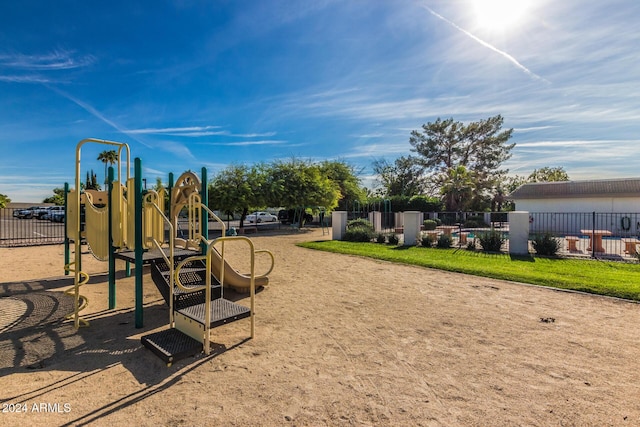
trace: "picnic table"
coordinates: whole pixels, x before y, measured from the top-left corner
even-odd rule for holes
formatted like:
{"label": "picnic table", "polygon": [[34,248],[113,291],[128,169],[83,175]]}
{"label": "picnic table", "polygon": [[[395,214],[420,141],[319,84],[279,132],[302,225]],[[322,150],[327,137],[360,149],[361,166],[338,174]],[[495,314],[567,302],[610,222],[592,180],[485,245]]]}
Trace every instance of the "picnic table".
{"label": "picnic table", "polygon": [[457,226],[450,226],[444,225],[442,226],[438,226],[437,225],[436,230],[440,230],[445,234],[451,237],[452,231],[457,230],[460,228]]}
{"label": "picnic table", "polygon": [[594,252],[599,252],[603,253],[607,251],[604,249],[602,240],[603,236],[611,236],[612,232],[608,230],[602,230],[580,229],[581,234],[586,235],[590,238],[589,246],[587,247],[587,251],[591,251],[593,247]]}
{"label": "picnic table", "polygon": [[637,251],[637,245],[640,244],[640,240],[636,238],[622,238],[621,240],[625,245],[625,253],[629,254],[630,255],[634,255]]}

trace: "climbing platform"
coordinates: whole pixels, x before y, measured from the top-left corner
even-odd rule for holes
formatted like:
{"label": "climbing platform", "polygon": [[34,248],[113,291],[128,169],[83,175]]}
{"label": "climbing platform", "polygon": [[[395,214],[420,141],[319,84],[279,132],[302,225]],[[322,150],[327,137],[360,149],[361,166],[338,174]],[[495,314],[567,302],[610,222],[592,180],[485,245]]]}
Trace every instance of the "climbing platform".
{"label": "climbing platform", "polygon": [[[252,314],[250,308],[222,298],[218,298],[210,303],[210,318],[209,327],[213,328],[238,320],[249,317]],[[205,316],[206,312],[205,304],[203,303],[177,310],[176,314],[182,315],[187,320],[193,321],[203,326],[206,324]]]}
{"label": "climbing platform", "polygon": [[[159,261],[163,259],[162,254],[157,250],[151,250],[143,253],[143,264],[147,265],[154,261]],[[200,253],[193,250],[188,249],[174,248],[174,260],[181,260],[186,258],[192,256],[199,254]],[[120,259],[133,263],[135,262],[135,251],[123,251],[115,253],[115,258]],[[162,248],[166,257],[169,253],[169,248]]]}
{"label": "climbing platform", "polygon": [[[188,289],[202,286],[206,280],[206,266],[202,260],[194,260],[187,263],[179,272],[180,282]],[[170,290],[169,267],[163,259],[150,261],[151,278],[163,297],[167,306],[169,306]],[[173,295],[174,299],[173,304],[174,309],[177,310],[190,306],[204,303],[205,299],[205,290],[199,290],[190,292],[174,285]],[[211,300],[216,299],[221,297],[221,285],[213,275],[211,278]]]}
{"label": "climbing platform", "polygon": [[175,362],[188,357],[194,356],[202,351],[203,347],[202,343],[174,328],[164,330],[141,337],[141,343],[167,364],[167,366],[171,366]]}
{"label": "climbing platform", "polygon": [[170,269],[164,259],[154,259],[149,261],[152,280],[162,295],[167,305],[170,306],[170,299],[173,294],[173,303],[175,324],[172,328],[141,337],[141,343],[165,362],[169,366],[177,361],[194,355],[203,351],[203,337],[208,329],[248,317],[252,314],[250,308],[222,298],[222,288],[215,276],[211,276],[211,295],[209,327],[206,327],[206,294],[204,288],[189,292],[188,288],[201,288],[206,281],[207,270],[204,261],[200,259],[190,260],[183,264],[178,273],[182,285],[186,290],[174,285],[173,293],[170,292]]}

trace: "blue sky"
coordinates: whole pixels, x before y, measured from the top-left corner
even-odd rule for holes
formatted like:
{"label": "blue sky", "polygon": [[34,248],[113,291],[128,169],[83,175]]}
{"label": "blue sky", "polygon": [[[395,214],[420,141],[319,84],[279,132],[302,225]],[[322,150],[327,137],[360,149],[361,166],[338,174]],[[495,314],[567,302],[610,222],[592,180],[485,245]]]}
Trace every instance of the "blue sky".
{"label": "blue sky", "polygon": [[[206,167],[210,176],[231,163],[250,163],[295,157],[315,160],[342,159],[362,169],[363,184],[371,186],[372,161],[383,157],[391,160],[410,153],[409,133],[440,117],[470,122],[502,114],[505,128],[514,128],[513,142],[517,144],[507,165],[512,174],[528,175],[535,167],[563,166],[573,180],[639,176],[640,146],[640,4],[637,0],[581,1],[521,0],[519,11],[503,5],[497,23],[483,16],[482,0],[195,1],[40,1],[0,2],[0,191],[14,201],[39,202],[66,181],[74,182],[76,142],[89,137],[129,143],[133,157],[140,157],[147,180]],[[94,158],[108,146],[84,146],[82,153],[82,174],[92,167],[102,181],[105,167]]]}

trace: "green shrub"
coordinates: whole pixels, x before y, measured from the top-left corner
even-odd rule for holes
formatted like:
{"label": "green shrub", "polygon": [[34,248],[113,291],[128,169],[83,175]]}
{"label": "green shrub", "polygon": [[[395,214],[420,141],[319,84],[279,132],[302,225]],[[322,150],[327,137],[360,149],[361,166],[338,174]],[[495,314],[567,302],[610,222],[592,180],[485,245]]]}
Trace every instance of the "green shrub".
{"label": "green shrub", "polygon": [[375,237],[376,242],[382,244],[386,242],[386,238],[385,234],[381,233],[377,233]]}
{"label": "green shrub", "polygon": [[456,224],[457,220],[457,215],[454,213],[441,213],[439,218],[440,222],[441,223],[437,225],[452,225]]}
{"label": "green shrub", "polygon": [[470,251],[475,251],[476,249],[476,244],[475,239],[474,239],[467,241],[466,249]]}
{"label": "green shrub", "polygon": [[561,243],[550,233],[544,233],[546,234],[536,235],[532,242],[532,246],[538,255],[555,256],[560,249]]}
{"label": "green shrub", "polygon": [[466,228],[479,228],[483,226],[477,222],[474,220],[469,219],[465,221],[463,226]]}
{"label": "green shrub", "polygon": [[407,204],[407,210],[417,211],[422,212],[432,212],[439,211],[442,207],[442,202],[439,198],[419,195],[415,195],[417,196],[412,196]]}
{"label": "green shrub", "polygon": [[373,233],[374,229],[374,228],[372,223],[366,219],[358,218],[360,219],[355,219],[347,222],[347,227],[346,225],[347,230],[351,228],[365,228],[370,229]]}
{"label": "green shrub", "polygon": [[491,231],[479,234],[478,239],[483,251],[488,252],[500,252],[502,246],[505,241],[501,233],[495,230],[491,230]]}
{"label": "green shrub", "polygon": [[474,228],[489,227],[487,226],[489,225],[484,222],[484,216],[482,215],[472,215],[474,216],[470,216],[465,220],[464,225],[465,228]]}
{"label": "green shrub", "polygon": [[437,225],[437,226],[441,226],[442,224],[442,220],[439,218],[434,218],[433,221],[435,221]]}
{"label": "green shrub", "polygon": [[450,248],[452,245],[452,237],[448,235],[444,234],[441,234],[438,239],[437,242],[436,246],[439,248]]}
{"label": "green shrub", "polygon": [[425,230],[435,230],[437,226],[437,222],[434,220],[427,219],[429,220],[423,220],[423,225]]}
{"label": "green shrub", "polygon": [[347,241],[356,242],[370,242],[373,237],[373,231],[366,227],[351,227],[346,230],[343,240]]}
{"label": "green shrub", "polygon": [[424,247],[433,247],[435,241],[434,237],[430,234],[426,234],[421,237],[421,245]]}
{"label": "green shrub", "polygon": [[388,243],[392,245],[398,245],[399,243],[399,237],[395,234],[390,234],[388,237]]}

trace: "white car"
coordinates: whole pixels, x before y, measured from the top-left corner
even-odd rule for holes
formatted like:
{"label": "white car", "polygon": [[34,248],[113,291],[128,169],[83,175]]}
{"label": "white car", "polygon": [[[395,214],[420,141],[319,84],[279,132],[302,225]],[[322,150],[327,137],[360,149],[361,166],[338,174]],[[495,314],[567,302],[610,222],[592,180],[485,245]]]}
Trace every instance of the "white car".
{"label": "white car", "polygon": [[278,221],[278,217],[267,212],[255,212],[246,216],[246,221],[249,223],[273,222],[274,222]]}

